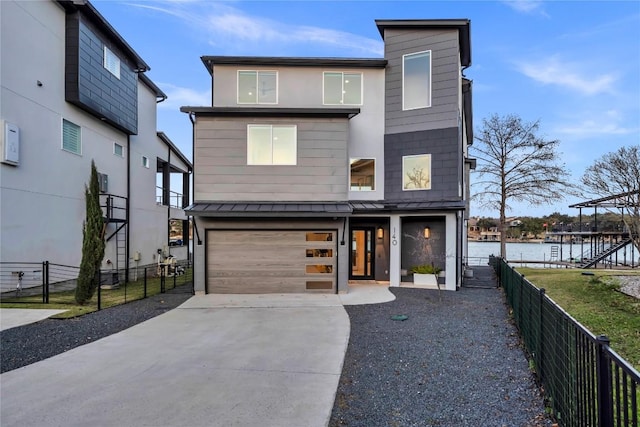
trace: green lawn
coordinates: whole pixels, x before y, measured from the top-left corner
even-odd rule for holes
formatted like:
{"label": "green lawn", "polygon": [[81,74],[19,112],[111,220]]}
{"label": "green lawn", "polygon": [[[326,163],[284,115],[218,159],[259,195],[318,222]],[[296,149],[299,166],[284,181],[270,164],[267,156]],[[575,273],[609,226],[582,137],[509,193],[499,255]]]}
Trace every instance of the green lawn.
{"label": "green lawn", "polygon": [[583,275],[584,270],[574,269],[555,269],[517,268],[531,283],[540,288],[545,288],[547,295],[578,321],[596,335],[604,334],[610,338],[612,348],[640,371],[640,300],[619,292],[620,282],[616,279],[616,275],[640,275],[637,271],[585,270],[594,274],[593,276]]}
{"label": "green lawn", "polygon": [[[68,311],[51,317],[62,319],[80,316],[97,310],[97,290],[91,300],[82,305],[77,304],[74,297],[75,291],[60,292],[50,293],[48,304],[43,304],[41,295],[29,297],[12,298],[4,296],[0,304],[0,308],[45,309],[59,309]],[[122,282],[118,289],[106,290],[101,290],[101,305],[102,309],[130,302],[144,297],[144,279],[129,283],[125,286]],[[161,292],[160,277],[155,277],[147,279],[147,296],[155,295]],[[184,275],[176,277],[176,287],[192,281],[192,268],[188,268]],[[167,277],[165,283],[165,290],[173,289],[174,284],[173,277]]]}

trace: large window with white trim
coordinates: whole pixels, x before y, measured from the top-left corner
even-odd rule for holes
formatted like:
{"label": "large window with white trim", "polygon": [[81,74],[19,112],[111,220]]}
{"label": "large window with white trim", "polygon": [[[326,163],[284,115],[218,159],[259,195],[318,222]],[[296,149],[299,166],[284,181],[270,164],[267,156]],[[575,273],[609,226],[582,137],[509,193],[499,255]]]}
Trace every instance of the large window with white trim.
{"label": "large window with white trim", "polygon": [[417,155],[403,156],[403,191],[420,190],[427,190],[431,189],[431,154],[423,154]]}
{"label": "large window with white trim", "polygon": [[323,82],[324,92],[323,103],[326,105],[362,105],[362,88],[363,80],[362,73],[328,72],[323,72]]}
{"label": "large window with white trim", "polygon": [[247,165],[296,165],[297,159],[297,126],[293,125],[248,125],[247,132],[248,136],[247,141]]}
{"label": "large window with white trim", "polygon": [[80,155],[82,154],[81,127],[65,119],[63,119],[62,124],[62,149],[69,152]]}
{"label": "large window with white trim", "polygon": [[278,100],[277,93],[277,85],[278,75],[277,71],[255,71],[248,70],[244,71],[238,71],[238,85],[237,100],[238,104],[277,104]]}
{"label": "large window with white trim", "polygon": [[403,110],[408,110],[431,107],[431,50],[421,52],[403,55]]}

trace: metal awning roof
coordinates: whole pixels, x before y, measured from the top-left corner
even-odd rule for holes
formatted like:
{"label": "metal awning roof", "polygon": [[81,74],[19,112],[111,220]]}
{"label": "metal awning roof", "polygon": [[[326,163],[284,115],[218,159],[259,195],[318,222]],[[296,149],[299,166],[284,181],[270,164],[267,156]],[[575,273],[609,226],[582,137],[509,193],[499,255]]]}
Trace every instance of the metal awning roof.
{"label": "metal awning roof", "polygon": [[202,203],[195,203],[185,209],[186,213],[200,216],[221,217],[225,216],[240,217],[270,216],[279,217],[287,216],[294,217],[316,217],[320,216],[333,217],[340,217],[349,216],[352,211],[351,206],[346,202],[310,202],[306,203],[290,202],[206,202]]}
{"label": "metal awning roof", "polygon": [[598,207],[613,208],[629,206],[637,202],[637,198],[640,194],[640,190],[633,191],[627,192],[596,199],[582,202],[570,205],[569,208],[579,208]]}
{"label": "metal awning roof", "polygon": [[400,202],[363,201],[359,202],[222,202],[203,202],[195,203],[185,209],[187,214],[209,217],[262,217],[266,216],[279,217],[346,217],[354,213],[404,211],[443,210],[460,210],[466,208],[465,201]]}

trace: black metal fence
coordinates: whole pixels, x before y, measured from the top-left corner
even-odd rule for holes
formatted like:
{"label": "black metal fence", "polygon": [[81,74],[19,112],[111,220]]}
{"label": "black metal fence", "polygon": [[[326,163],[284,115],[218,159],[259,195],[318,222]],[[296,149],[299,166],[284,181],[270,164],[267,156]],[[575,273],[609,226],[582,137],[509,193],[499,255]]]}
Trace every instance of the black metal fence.
{"label": "black metal fence", "polygon": [[574,319],[545,294],[545,290],[537,288],[502,259],[493,257],[490,262],[494,268],[513,312],[513,316],[531,359],[531,364],[544,390],[549,410],[561,426],[638,427],[640,402],[640,374],[632,366],[609,347],[609,339],[605,336],[596,336]]}
{"label": "black metal fence", "polygon": [[[75,290],[79,273],[79,267],[56,264],[45,261],[40,263],[32,263],[6,262],[0,263],[0,302],[10,304],[75,304]],[[133,272],[134,280],[125,280],[124,271],[104,270],[98,272],[98,284],[95,296],[84,305],[99,309],[126,303],[160,293],[171,292],[184,292],[193,294],[193,267],[188,261],[178,261],[173,263],[154,266],[142,267]]]}

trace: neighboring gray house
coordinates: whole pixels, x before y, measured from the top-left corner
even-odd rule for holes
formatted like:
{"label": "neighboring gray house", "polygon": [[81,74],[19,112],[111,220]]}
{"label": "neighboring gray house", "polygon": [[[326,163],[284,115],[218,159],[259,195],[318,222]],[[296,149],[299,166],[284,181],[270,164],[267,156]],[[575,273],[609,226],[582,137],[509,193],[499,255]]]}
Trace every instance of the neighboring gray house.
{"label": "neighboring gray house", "polygon": [[[187,221],[183,208],[190,204],[188,183],[192,166],[190,162],[163,133],[157,131],[157,103],[166,99],[166,95],[144,74],[150,68],[88,1],[42,1],[34,2],[3,0],[0,4],[0,73],[2,77],[0,99],[0,145],[4,154],[0,162],[0,263],[50,262],[72,266],[80,266],[82,242],[82,224],[85,217],[84,186],[89,181],[91,160],[95,160],[100,175],[107,245],[102,268],[119,270],[124,274],[135,267],[157,263],[158,251],[184,259],[189,257],[189,245],[170,246],[169,220]],[[169,185],[171,175],[183,178],[184,191],[170,192]],[[186,244],[188,235],[184,226],[184,238],[179,240]]]}
{"label": "neighboring gray house", "polygon": [[194,203],[185,210],[194,218],[195,292],[220,293],[309,292],[347,292],[349,282],[381,282],[396,286],[411,280],[410,267],[420,264],[433,264],[445,270],[444,287],[454,291],[461,282],[463,260],[466,255],[466,221],[468,209],[468,175],[474,160],[467,158],[467,147],[472,143],[471,83],[462,73],[471,64],[470,21],[462,20],[385,20],[375,21],[385,43],[385,59],[205,56],[201,59],[212,77],[212,106],[182,108],[192,119],[194,131]]}

